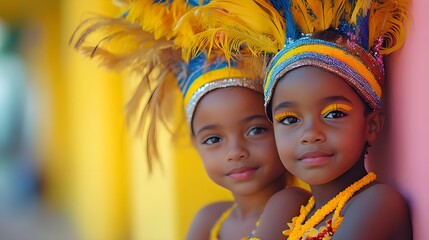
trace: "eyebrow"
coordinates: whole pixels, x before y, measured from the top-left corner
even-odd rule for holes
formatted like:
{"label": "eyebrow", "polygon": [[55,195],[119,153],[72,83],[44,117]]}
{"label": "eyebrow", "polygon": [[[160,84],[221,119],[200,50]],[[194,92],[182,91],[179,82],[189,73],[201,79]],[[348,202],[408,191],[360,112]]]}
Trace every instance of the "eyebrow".
{"label": "eyebrow", "polygon": [[213,124],[209,125],[206,125],[201,128],[197,131],[195,135],[197,135],[201,133],[203,131],[208,130],[212,130],[216,128],[217,126]]}
{"label": "eyebrow", "polygon": [[352,101],[347,98],[343,96],[331,96],[324,98],[320,101],[325,102],[343,101],[350,103],[348,104],[353,104]]}
{"label": "eyebrow", "polygon": [[273,110],[274,112],[282,108],[289,108],[295,106],[293,105],[297,105],[293,102],[283,102],[279,103],[279,104],[275,106],[274,110]]}
{"label": "eyebrow", "polygon": [[[249,122],[255,119],[266,119],[266,116],[264,115],[255,114],[247,117],[240,121],[240,122],[244,123]],[[206,130],[212,130],[217,128],[217,125],[213,124],[209,124],[211,125],[206,125],[199,129],[196,133],[196,135],[197,135]]]}
{"label": "eyebrow", "polygon": [[240,122],[244,122],[242,123],[246,122],[249,122],[255,119],[266,119],[268,118],[264,115],[254,114],[256,115],[252,115],[245,118]]}

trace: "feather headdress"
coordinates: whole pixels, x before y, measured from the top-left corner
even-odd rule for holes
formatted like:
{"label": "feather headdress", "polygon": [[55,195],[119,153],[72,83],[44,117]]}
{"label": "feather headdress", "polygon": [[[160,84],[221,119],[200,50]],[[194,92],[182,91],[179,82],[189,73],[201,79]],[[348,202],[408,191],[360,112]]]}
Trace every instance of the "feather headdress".
{"label": "feather headdress", "polygon": [[[407,8],[412,0],[284,0],[271,0],[272,4],[284,18],[286,22],[286,38],[292,41],[301,38],[306,34],[310,34],[323,31],[331,28],[336,29],[342,34],[354,36],[366,50],[377,51],[382,54],[388,54],[396,50],[402,46],[405,40],[406,34],[406,24],[408,21],[408,13]],[[380,49],[374,49],[379,43],[379,38],[383,38],[383,44]],[[271,24],[268,20],[265,24]],[[236,27],[241,29],[241,26]]]}
{"label": "feather headdress", "polygon": [[214,0],[205,5],[193,8],[182,17],[175,28],[175,32],[180,32],[179,36],[175,39],[177,45],[181,46],[183,50],[185,59],[189,59],[205,51],[210,54],[212,50],[220,51],[228,60],[234,59],[237,54],[243,50],[243,44],[246,44],[246,51],[250,51],[253,55],[259,55],[263,51],[276,52],[281,49],[284,43],[284,33],[285,31],[284,20],[270,4],[263,0],[222,1],[218,1]]}
{"label": "feather headdress", "polygon": [[[190,28],[197,39],[203,39],[196,42],[186,41],[191,44],[183,44],[185,48],[189,50],[188,55],[194,55],[201,49],[206,49],[220,48],[228,58],[235,58],[240,56],[239,49],[244,46],[249,49],[251,53],[258,55],[265,54],[275,54],[267,68],[264,86],[265,104],[269,109],[271,97],[278,79],[288,72],[300,66],[308,65],[320,67],[343,77],[363,98],[374,110],[381,107],[381,90],[384,79],[384,73],[383,56],[399,49],[405,41],[409,0],[273,0],[268,4],[261,0],[240,1],[240,4],[230,0],[214,0],[203,8],[191,9],[194,13],[188,22],[178,22]],[[207,16],[199,23],[194,23],[191,18],[200,15]],[[337,35],[335,39],[315,39],[326,35]],[[253,22],[249,15],[254,16],[253,20],[257,19],[258,23],[255,28]],[[218,20],[211,20],[210,16],[223,16]],[[251,13],[241,16],[240,12]],[[232,9],[239,9],[236,14]],[[234,8],[242,5],[242,9]],[[255,16],[264,16],[259,18]]]}
{"label": "feather headdress", "polygon": [[363,98],[372,109],[379,109],[381,105],[382,88],[384,81],[384,71],[383,56],[397,50],[404,44],[406,33],[406,24],[408,20],[407,7],[411,0],[289,0],[276,3],[287,21],[293,21],[286,30],[288,41],[284,48],[275,55],[269,64],[264,86],[265,106],[270,117],[270,101],[278,80],[289,71],[302,66],[315,66],[340,76]]}
{"label": "feather headdress", "polygon": [[125,19],[133,23],[137,23],[142,26],[143,30],[154,34],[155,39],[165,38],[169,40],[173,38],[173,32],[172,30],[178,21],[191,7],[185,0],[164,1],[160,0],[150,1],[140,0],[132,1],[127,12]]}

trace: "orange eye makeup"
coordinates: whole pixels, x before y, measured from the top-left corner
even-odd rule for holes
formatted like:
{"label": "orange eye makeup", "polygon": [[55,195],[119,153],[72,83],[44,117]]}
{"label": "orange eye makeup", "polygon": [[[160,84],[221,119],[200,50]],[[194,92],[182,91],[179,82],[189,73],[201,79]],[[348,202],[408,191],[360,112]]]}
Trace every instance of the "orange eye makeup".
{"label": "orange eye makeup", "polygon": [[278,113],[274,115],[274,119],[280,122],[281,121],[288,117],[293,117],[298,118],[298,115],[292,112],[280,112],[282,113]]}
{"label": "orange eye makeup", "polygon": [[329,113],[329,112],[336,111],[348,112],[353,108],[350,105],[337,103],[335,104],[333,104],[329,105],[322,110],[321,113],[323,115],[325,115]]}

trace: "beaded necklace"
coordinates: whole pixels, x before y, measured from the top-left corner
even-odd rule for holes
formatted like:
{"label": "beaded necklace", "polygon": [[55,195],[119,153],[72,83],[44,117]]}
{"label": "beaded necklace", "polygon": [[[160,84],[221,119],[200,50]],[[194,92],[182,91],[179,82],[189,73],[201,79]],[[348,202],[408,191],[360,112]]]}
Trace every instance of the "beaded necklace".
{"label": "beaded necklace", "polygon": [[308,203],[305,207],[301,206],[300,212],[299,216],[295,217],[289,225],[290,229],[283,231],[284,236],[289,236],[288,239],[293,240],[298,240],[302,238],[304,234],[305,234],[312,229],[318,224],[329,214],[334,211],[332,219],[330,222],[329,227],[332,232],[328,239],[330,239],[330,236],[337,230],[341,223],[343,218],[340,214],[341,211],[347,202],[353,195],[356,192],[376,179],[376,175],[372,172],[370,172],[364,177],[354,183],[338,194],[321,208],[316,211],[314,215],[303,224],[303,223],[307,216],[315,205],[314,197],[310,198]]}

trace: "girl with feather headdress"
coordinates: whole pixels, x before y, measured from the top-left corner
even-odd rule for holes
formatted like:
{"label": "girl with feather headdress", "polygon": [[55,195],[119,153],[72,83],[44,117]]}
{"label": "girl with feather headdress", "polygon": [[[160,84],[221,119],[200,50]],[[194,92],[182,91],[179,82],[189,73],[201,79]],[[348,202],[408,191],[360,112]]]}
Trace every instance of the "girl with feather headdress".
{"label": "girl with feather headdress", "polygon": [[[270,227],[277,226],[276,236],[281,237],[282,222],[289,220],[299,212],[299,207],[309,199],[309,193],[297,187],[288,187],[291,176],[285,169],[279,159],[274,141],[272,126],[266,117],[263,102],[261,73],[263,68],[263,57],[250,56],[250,50],[238,49],[243,55],[238,59],[227,59],[220,54],[221,48],[201,48],[192,55],[182,47],[184,42],[191,41],[198,44],[199,39],[194,38],[207,18],[207,16],[196,17],[187,13],[198,8],[195,3],[178,1],[122,1],[125,13],[121,18],[109,18],[99,17],[85,21],[78,29],[74,42],[76,48],[93,57],[99,57],[107,67],[118,69],[129,69],[142,78],[128,106],[128,116],[139,118],[139,128],[147,139],[149,167],[157,156],[156,134],[157,124],[162,123],[172,126],[169,122],[184,117],[189,127],[192,141],[200,155],[208,176],[216,183],[230,191],[234,201],[216,202],[204,207],[197,213],[189,231],[187,239],[245,239],[258,225],[265,226],[265,219],[272,219],[271,214],[276,214],[282,218]],[[183,102],[184,109],[176,110],[173,105],[165,103],[165,99],[176,91],[180,90],[181,98],[175,100]],[[263,213],[265,205],[273,195],[277,195],[271,201],[282,201],[284,208],[279,215],[277,209]],[[95,47],[88,45],[91,37],[98,37]],[[186,25],[190,18],[195,25]],[[222,20],[211,16],[212,21]]]}
{"label": "girl with feather headdress", "polygon": [[[385,74],[383,57],[399,49],[405,41],[408,0],[287,0],[271,2],[279,12],[260,24],[286,30],[278,35],[264,33],[256,29],[248,29],[240,24],[245,17],[223,19],[223,24],[217,27],[215,36],[210,29],[203,30],[199,37],[206,39],[206,45],[219,47],[227,57],[236,58],[241,56],[237,49],[245,44],[255,55],[265,54],[271,56],[266,68],[264,83],[264,93],[266,114],[273,123],[277,147],[282,162],[291,173],[310,185],[313,196],[306,205],[301,207],[300,213],[285,227],[284,236],[291,239],[412,239],[412,230],[410,216],[406,201],[397,190],[376,180],[376,174],[365,169],[365,156],[369,147],[379,136],[383,126],[384,116],[381,110],[381,97]],[[215,14],[219,9],[218,5],[228,4],[232,1],[213,0],[201,14]],[[267,8],[261,6],[258,10],[252,9],[255,16],[267,13]],[[279,15],[285,19],[285,27],[276,23]],[[217,40],[216,35],[222,35],[223,39]]]}

